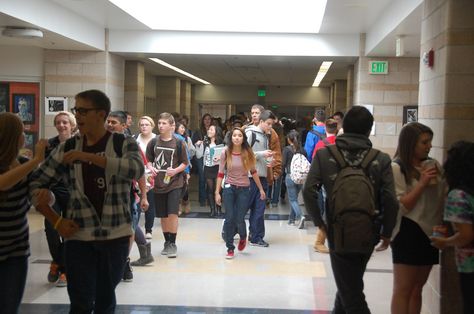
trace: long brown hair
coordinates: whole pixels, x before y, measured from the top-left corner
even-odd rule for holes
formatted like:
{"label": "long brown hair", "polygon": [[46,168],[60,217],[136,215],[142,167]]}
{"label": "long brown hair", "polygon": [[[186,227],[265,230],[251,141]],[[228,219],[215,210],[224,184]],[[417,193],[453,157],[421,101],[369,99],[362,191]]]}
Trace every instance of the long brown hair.
{"label": "long brown hair", "polygon": [[242,163],[245,170],[249,171],[255,168],[256,161],[253,150],[248,143],[246,133],[240,128],[234,127],[230,133],[228,147],[226,151],[226,164],[228,169],[232,169],[232,153],[234,149],[234,145],[232,141],[232,136],[235,131],[237,131],[241,133],[243,137],[241,148],[241,155]]}
{"label": "long brown hair", "polygon": [[16,115],[12,113],[7,112],[5,113],[0,113],[0,173],[4,173],[8,170],[10,166],[17,157],[21,148],[20,137],[23,132],[23,124],[20,118]]}
{"label": "long brown hair", "polygon": [[422,134],[428,134],[433,138],[433,131],[427,126],[417,122],[412,122],[405,125],[402,129],[399,136],[398,145],[395,155],[395,160],[400,166],[402,172],[405,178],[406,183],[410,184],[411,180],[415,178],[418,179],[420,174],[419,173],[412,164],[413,158],[415,153],[415,149],[419,139]]}

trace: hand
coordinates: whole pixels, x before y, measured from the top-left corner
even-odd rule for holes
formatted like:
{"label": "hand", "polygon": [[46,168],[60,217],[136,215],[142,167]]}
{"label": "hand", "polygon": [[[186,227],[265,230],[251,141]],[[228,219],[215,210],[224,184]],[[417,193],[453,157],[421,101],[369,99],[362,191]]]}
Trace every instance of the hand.
{"label": "hand", "polygon": [[35,152],[34,157],[37,161],[41,162],[44,160],[46,147],[48,146],[48,141],[45,139],[41,139],[36,143],[35,148]]}
{"label": "hand", "polygon": [[201,146],[203,142],[202,140],[198,140],[195,144],[195,146]]}
{"label": "hand", "polygon": [[142,195],[140,202],[140,206],[143,212],[147,211],[149,207],[149,203],[145,194],[145,196]]}
{"label": "hand", "polygon": [[221,202],[222,204],[221,200],[221,196],[220,193],[215,193],[215,200],[216,204],[220,206],[222,205]]}
{"label": "hand", "polygon": [[72,220],[63,218],[59,223],[56,230],[63,238],[68,238],[75,234],[79,229],[79,226]]}
{"label": "hand", "polygon": [[266,195],[263,189],[261,190],[260,191],[260,200],[266,200]]}
{"label": "hand", "polygon": [[147,165],[147,169],[150,171],[152,176],[155,177],[156,177],[158,173],[158,169],[154,168],[151,164],[152,163],[148,163]]}
{"label": "hand", "polygon": [[446,238],[440,237],[430,237],[431,243],[431,245],[437,248],[442,250],[447,247],[447,245]]}
{"label": "hand", "polygon": [[436,179],[438,174],[438,171],[436,167],[432,167],[424,169],[421,172],[420,182],[423,186],[427,186],[429,183],[431,179]]}
{"label": "hand", "polygon": [[177,174],[177,173],[176,169],[173,169],[172,167],[169,167],[168,169],[167,167],[166,174],[167,175],[169,176],[172,177]]}
{"label": "hand", "polygon": [[263,155],[265,158],[272,157],[273,157],[274,152],[270,150],[265,150],[263,153]]}
{"label": "hand", "polygon": [[76,162],[84,162],[88,161],[86,156],[90,154],[84,152],[75,150],[71,150],[71,151],[66,152],[63,157],[63,163],[71,165]]}
{"label": "hand", "polygon": [[382,236],[381,235],[379,244],[376,246],[375,250],[378,252],[386,250],[389,247],[390,241],[391,243],[390,239]]}

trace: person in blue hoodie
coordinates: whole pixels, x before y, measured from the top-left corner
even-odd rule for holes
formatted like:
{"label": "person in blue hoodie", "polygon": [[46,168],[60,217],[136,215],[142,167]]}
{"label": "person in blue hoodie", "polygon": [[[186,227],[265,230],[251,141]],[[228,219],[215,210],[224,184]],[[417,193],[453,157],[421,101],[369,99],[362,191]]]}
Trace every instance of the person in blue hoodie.
{"label": "person in blue hoodie", "polygon": [[305,143],[304,147],[309,162],[313,161],[312,160],[312,154],[317,143],[321,140],[326,137],[325,128],[325,124],[326,116],[325,111],[321,109],[316,111],[315,116],[313,123],[312,129],[308,132]]}

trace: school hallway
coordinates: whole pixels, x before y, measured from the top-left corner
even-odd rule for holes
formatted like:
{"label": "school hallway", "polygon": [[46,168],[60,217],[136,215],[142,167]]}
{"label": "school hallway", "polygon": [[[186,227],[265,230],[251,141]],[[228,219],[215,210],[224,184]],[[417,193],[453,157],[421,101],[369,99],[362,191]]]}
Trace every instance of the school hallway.
{"label": "school hallway", "polygon": [[[156,219],[153,231],[152,250],[155,262],[149,266],[133,268],[134,282],[121,282],[116,290],[117,304],[116,313],[134,313],[138,314],[157,313],[216,313],[241,314],[252,313],[259,314],[308,313],[321,314],[330,313],[334,300],[336,289],[331,270],[329,256],[315,252],[313,248],[316,230],[312,222],[306,222],[303,230],[287,224],[289,206],[288,202],[266,210],[266,240],[271,246],[265,248],[248,245],[243,252],[237,252],[233,260],[225,260],[226,247],[221,237],[222,219],[208,218],[208,208],[199,207],[198,202],[192,201],[192,212],[180,219],[177,241],[178,257],[173,259],[160,255],[164,242],[158,219]],[[49,270],[50,257],[43,229],[43,217],[32,210],[29,215],[31,251],[26,288],[20,313],[68,313],[69,301],[66,288],[60,288],[46,281],[46,277]],[[365,274],[365,294],[372,313],[381,314],[389,313],[392,288],[392,267],[390,250],[373,254]],[[132,261],[140,257],[135,243],[130,255]],[[196,190],[191,188],[191,200],[197,200]],[[144,219],[143,214],[139,223],[143,226]]]}

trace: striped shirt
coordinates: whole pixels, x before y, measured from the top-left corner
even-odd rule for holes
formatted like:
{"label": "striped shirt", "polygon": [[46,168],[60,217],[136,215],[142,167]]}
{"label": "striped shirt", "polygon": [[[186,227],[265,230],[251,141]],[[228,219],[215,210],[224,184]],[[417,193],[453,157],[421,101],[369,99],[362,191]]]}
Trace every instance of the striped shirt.
{"label": "striped shirt", "polygon": [[[11,257],[29,256],[30,252],[29,245],[29,231],[27,219],[27,213],[30,207],[30,203],[28,197],[28,179],[24,178],[10,189],[0,193],[0,261],[4,261]],[[25,162],[26,160],[21,159],[20,162]]]}
{"label": "striped shirt", "polygon": [[[81,163],[74,163],[72,167],[62,164],[65,146],[63,142],[33,174],[30,183],[30,193],[39,188],[47,188],[56,182],[61,177],[69,188],[70,196],[65,217],[74,221],[79,225],[79,231],[67,240],[92,241],[109,240],[132,235],[130,205],[130,188],[133,179],[137,180],[144,174],[144,167],[136,141],[130,137],[125,138],[122,148],[122,157],[118,157],[113,148],[113,136],[109,136],[104,153],[107,159],[105,170],[105,177],[107,189],[104,194],[104,202],[101,218],[85,194],[83,177],[82,173],[83,168]],[[83,146],[83,138],[77,136],[75,150],[81,151]]]}

